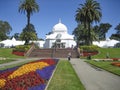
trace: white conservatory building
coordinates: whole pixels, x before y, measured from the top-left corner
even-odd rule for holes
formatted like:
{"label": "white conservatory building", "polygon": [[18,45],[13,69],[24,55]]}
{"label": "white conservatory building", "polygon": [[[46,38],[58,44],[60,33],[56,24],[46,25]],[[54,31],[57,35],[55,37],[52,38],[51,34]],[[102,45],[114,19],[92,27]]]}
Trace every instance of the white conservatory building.
{"label": "white conservatory building", "polygon": [[44,46],[44,48],[50,48],[54,47],[59,48],[70,48],[76,46],[76,42],[74,40],[74,35],[67,34],[69,33],[67,32],[68,30],[66,26],[67,25],[64,25],[61,21],[60,19],[59,22],[59,23],[53,26],[52,33],[50,35],[46,35]]}

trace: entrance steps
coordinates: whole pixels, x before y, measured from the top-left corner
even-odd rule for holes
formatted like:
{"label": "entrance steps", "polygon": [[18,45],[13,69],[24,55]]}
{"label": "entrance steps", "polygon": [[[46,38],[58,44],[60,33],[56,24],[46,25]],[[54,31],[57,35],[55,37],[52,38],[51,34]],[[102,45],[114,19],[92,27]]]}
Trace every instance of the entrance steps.
{"label": "entrance steps", "polygon": [[76,49],[66,48],[62,49],[58,48],[55,49],[55,48],[51,49],[36,49],[32,50],[32,51],[28,57],[34,57],[47,58],[67,58],[68,57],[68,53],[71,53],[71,57],[73,58],[77,58],[79,55]]}

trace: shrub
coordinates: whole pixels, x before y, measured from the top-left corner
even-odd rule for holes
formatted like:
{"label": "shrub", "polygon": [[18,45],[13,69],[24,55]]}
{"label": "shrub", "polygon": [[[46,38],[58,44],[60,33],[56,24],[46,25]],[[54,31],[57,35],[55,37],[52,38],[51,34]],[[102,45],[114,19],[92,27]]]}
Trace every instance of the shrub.
{"label": "shrub", "polygon": [[16,46],[13,50],[14,51],[25,52],[30,49],[31,46],[29,45],[18,45],[20,46]]}
{"label": "shrub", "polygon": [[98,49],[99,47],[95,45],[90,45],[92,46],[80,46],[80,49],[84,51],[82,52],[98,52]]}

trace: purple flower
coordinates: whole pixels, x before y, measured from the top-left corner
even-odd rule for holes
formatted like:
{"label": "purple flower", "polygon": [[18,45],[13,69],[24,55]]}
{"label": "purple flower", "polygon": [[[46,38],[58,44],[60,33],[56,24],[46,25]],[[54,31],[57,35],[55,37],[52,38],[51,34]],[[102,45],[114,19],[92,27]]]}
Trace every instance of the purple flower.
{"label": "purple flower", "polygon": [[42,69],[43,70],[37,69],[36,71],[43,79],[48,80],[49,80],[55,67],[54,65],[50,66],[49,66]]}
{"label": "purple flower", "polygon": [[44,90],[46,86],[45,84],[40,84],[39,86],[35,86],[28,89],[29,90]]}

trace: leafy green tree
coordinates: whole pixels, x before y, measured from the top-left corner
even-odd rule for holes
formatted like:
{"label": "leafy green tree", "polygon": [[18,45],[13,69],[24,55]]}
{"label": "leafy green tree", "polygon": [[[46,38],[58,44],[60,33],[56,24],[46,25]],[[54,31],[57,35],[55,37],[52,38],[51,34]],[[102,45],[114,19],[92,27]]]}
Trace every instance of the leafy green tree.
{"label": "leafy green tree", "polygon": [[20,34],[20,38],[21,40],[25,40],[25,45],[29,44],[29,41],[32,40],[37,40],[37,35],[35,31],[34,25],[30,24],[28,27],[28,25],[24,28],[22,33]]}
{"label": "leafy green tree", "polygon": [[120,24],[119,24],[115,27],[116,33],[117,34],[112,34],[110,38],[111,39],[119,40],[120,42]]}
{"label": "leafy green tree", "polygon": [[13,39],[13,37],[17,40],[21,39],[20,38],[19,39],[20,35],[19,33],[15,33],[12,37]]}
{"label": "leafy green tree", "polygon": [[8,36],[10,33],[12,29],[10,25],[7,21],[4,21],[0,20],[0,40],[4,40],[8,38]]}
{"label": "leafy green tree", "polygon": [[[72,34],[76,35],[75,36],[75,39],[78,45],[86,45],[88,40],[88,33],[87,35],[88,31],[84,26],[83,24],[78,24],[78,25],[74,30]],[[98,35],[96,34],[95,33],[91,27],[91,40],[93,41],[94,40],[98,40]]]}
{"label": "leafy green tree", "polygon": [[22,34],[21,32],[20,38],[23,40],[25,40],[25,44],[28,44],[30,40],[34,40],[37,39],[37,35],[33,26],[32,25],[31,23],[30,25],[30,17],[33,13],[34,12],[38,12],[39,10],[39,6],[36,2],[35,0],[24,0],[22,1],[21,2],[19,8],[18,12],[19,11],[20,12],[26,13],[27,19],[27,26],[24,28]]}
{"label": "leafy green tree", "polygon": [[33,15],[33,12],[38,12],[39,10],[39,6],[36,2],[35,0],[23,0],[20,2],[19,11],[19,12],[24,13],[26,13],[27,19],[27,23],[28,27],[30,23],[30,17],[32,13]]}
{"label": "leafy green tree", "polygon": [[78,8],[76,12],[77,12],[76,15],[76,16],[75,20],[79,23],[85,24],[84,25],[85,27],[88,31],[88,39],[90,39],[86,41],[89,42],[86,44],[91,45],[92,44],[91,35],[91,26],[93,22],[99,22],[102,16],[101,11],[100,5],[97,1],[91,0],[85,0],[87,1],[83,4],[80,4],[81,8]]}
{"label": "leafy green tree", "polygon": [[88,35],[87,37],[86,31],[88,30],[85,29],[83,24],[78,24],[78,25],[74,30],[72,33],[75,37],[75,39],[78,45],[82,45],[86,43],[87,39]]}
{"label": "leafy green tree", "polygon": [[99,40],[105,40],[106,38],[106,34],[108,31],[112,26],[111,24],[107,23],[102,23],[98,26],[99,25],[94,26],[94,32],[99,36]]}
{"label": "leafy green tree", "polygon": [[112,34],[110,38],[111,39],[119,40],[120,42],[120,34],[119,34],[115,33],[117,34]]}
{"label": "leafy green tree", "polygon": [[115,28],[115,29],[117,32],[115,33],[120,34],[120,24],[118,24]]}

